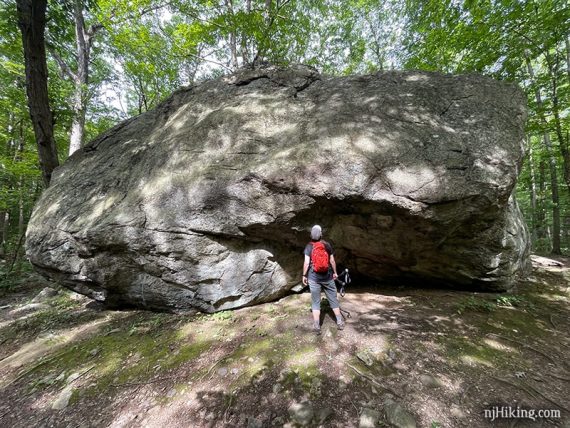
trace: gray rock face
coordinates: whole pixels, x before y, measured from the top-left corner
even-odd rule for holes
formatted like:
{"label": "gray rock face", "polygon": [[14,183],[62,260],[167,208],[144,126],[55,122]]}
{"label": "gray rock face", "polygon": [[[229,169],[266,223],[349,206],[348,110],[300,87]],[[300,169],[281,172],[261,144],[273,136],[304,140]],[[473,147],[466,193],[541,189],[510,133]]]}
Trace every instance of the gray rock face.
{"label": "gray rock face", "polygon": [[529,237],[512,193],[523,156],[525,97],[517,87],[477,75],[454,76],[423,72],[387,72],[374,75],[334,78],[322,76],[306,66],[285,69],[273,67],[245,71],[176,92],[156,109],[122,123],[95,139],[61,166],[35,208],[27,233],[27,253],[35,268],[76,291],[112,305],[130,305],[158,309],[196,308],[209,312],[277,299],[300,281],[303,249],[313,223],[323,226],[326,239],[335,245],[337,261],[368,278],[408,277],[420,284],[430,281],[488,290],[506,290],[529,266]]}

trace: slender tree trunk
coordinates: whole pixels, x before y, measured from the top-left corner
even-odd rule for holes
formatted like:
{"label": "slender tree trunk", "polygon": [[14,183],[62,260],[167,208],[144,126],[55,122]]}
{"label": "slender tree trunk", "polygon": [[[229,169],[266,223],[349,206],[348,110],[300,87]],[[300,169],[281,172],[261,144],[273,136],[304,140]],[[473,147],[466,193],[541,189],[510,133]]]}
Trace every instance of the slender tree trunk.
{"label": "slender tree trunk", "polygon": [[[24,192],[23,177],[21,174],[18,179],[19,215],[18,229],[19,235],[24,234]],[[16,154],[14,158],[14,162],[20,162],[23,158],[24,148],[25,144],[24,129],[23,122],[20,122],[19,138],[18,147]]]}
{"label": "slender tree trunk", "polygon": [[[237,41],[235,30],[231,30],[230,33],[230,48],[231,64],[233,69],[236,70],[238,67]],[[228,11],[232,18],[234,17],[233,0],[226,0],[225,2]]]}
{"label": "slender tree trunk", "polygon": [[48,76],[46,58],[44,33],[45,29],[47,0],[17,0],[18,24],[21,31],[24,51],[26,80],[26,88],[30,113],[37,145],[40,166],[45,187],[49,186],[53,171],[59,164],[53,130],[53,119],[49,104],[47,81]]}
{"label": "slender tree trunk", "polygon": [[5,227],[6,217],[8,213],[5,211],[0,211],[0,258],[5,258],[6,252],[6,232]]}
{"label": "slender tree trunk", "polygon": [[539,191],[537,201],[538,205],[537,218],[537,236],[539,240],[546,238],[546,221],[545,198],[546,168],[546,164],[544,160],[540,160],[539,167]]}
{"label": "slender tree trunk", "polygon": [[560,208],[556,160],[553,151],[549,133],[545,132],[543,136],[543,141],[548,154],[550,171],[551,185],[551,194],[553,206],[552,209],[552,219],[553,223],[552,230],[552,253],[560,255],[561,253],[560,238]]}
{"label": "slender tree trunk", "polygon": [[10,225],[10,219],[11,221],[10,212],[5,210],[2,223],[2,244],[3,252],[6,256],[8,248],[8,237]]}
{"label": "slender tree trunk", "polygon": [[530,135],[527,135],[527,139],[529,148],[529,156],[530,176],[529,189],[531,204],[531,214],[532,218],[531,225],[532,242],[535,243],[538,237],[537,230],[538,226],[537,221],[538,215],[537,208],[538,210],[537,202],[536,179],[534,165],[534,159],[533,152],[532,143]]}
{"label": "slender tree trunk", "polygon": [[[250,61],[249,56],[248,46],[248,42],[245,36],[246,35],[242,35],[241,40],[241,50],[243,65],[249,64]],[[251,0],[247,0],[246,3],[246,13],[249,15],[251,12]]]}
{"label": "slender tree trunk", "polygon": [[374,25],[374,22],[366,15],[365,19],[369,27],[372,34],[373,44],[373,51],[376,56],[378,67],[380,71],[384,70],[384,59],[382,53],[382,49],[379,42],[379,36],[377,30]]}
{"label": "slender tree trunk", "polygon": [[87,86],[89,82],[89,67],[91,40],[91,35],[87,33],[83,13],[83,0],[74,0],[74,13],[76,40],[76,54],[78,65],[74,81],[75,85],[73,97],[73,114],[69,152],[70,157],[76,151],[80,149],[82,145],[84,137],[86,109],[87,107]]}
{"label": "slender tree trunk", "polygon": [[566,45],[566,72],[568,75],[568,79],[570,79],[570,36],[566,36],[566,40],[564,40],[564,41]]}

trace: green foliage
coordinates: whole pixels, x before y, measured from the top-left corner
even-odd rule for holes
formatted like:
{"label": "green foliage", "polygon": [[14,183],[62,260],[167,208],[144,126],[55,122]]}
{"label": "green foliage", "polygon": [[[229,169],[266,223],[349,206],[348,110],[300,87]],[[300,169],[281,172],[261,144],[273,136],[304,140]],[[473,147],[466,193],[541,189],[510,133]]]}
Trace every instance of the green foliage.
{"label": "green foliage", "polygon": [[495,309],[495,305],[491,302],[487,300],[473,296],[469,296],[461,301],[457,306],[457,313],[460,314],[467,311],[482,312],[491,312]]}
{"label": "green foliage", "polygon": [[231,320],[235,314],[231,311],[220,311],[207,316],[207,318],[212,320],[219,321],[224,321]]}
{"label": "green foliage", "polygon": [[533,303],[521,296],[504,294],[492,300],[482,298],[474,296],[470,296],[460,301],[457,305],[457,313],[461,314],[468,311],[488,313],[500,308],[516,308],[521,309],[524,311],[534,311],[535,307]]}

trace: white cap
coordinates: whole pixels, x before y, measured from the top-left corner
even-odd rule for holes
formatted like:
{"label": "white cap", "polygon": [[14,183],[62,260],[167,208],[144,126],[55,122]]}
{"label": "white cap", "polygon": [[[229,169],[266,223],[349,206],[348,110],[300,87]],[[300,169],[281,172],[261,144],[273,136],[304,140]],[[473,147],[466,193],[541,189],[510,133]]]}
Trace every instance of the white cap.
{"label": "white cap", "polygon": [[311,239],[314,240],[318,240],[321,238],[322,234],[322,230],[320,226],[318,225],[314,225],[311,230]]}

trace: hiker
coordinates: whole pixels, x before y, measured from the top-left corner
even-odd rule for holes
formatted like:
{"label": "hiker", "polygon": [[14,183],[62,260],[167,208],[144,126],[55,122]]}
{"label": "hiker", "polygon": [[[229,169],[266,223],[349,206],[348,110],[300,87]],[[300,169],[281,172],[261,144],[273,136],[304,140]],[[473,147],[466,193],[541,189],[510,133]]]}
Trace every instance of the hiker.
{"label": "hiker", "polygon": [[302,277],[303,286],[309,285],[312,303],[313,325],[314,331],[320,334],[320,315],[321,287],[324,288],[326,297],[336,317],[336,321],[338,329],[342,330],[345,325],[340,309],[337,297],[337,292],[335,282],[337,278],[336,263],[334,257],[334,251],[331,245],[322,239],[322,228],[318,225],[314,225],[311,231],[311,242],[307,244],[304,250],[303,279]]}

